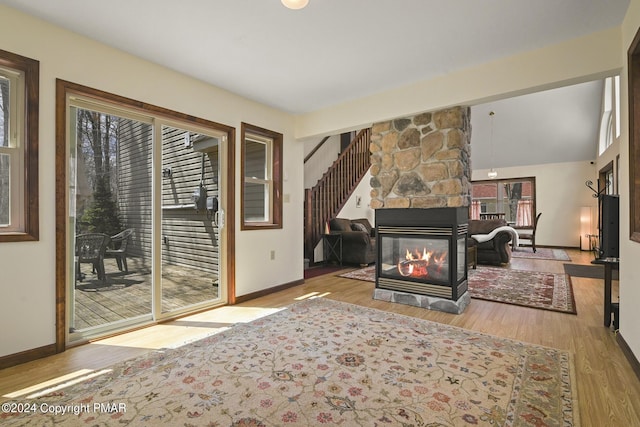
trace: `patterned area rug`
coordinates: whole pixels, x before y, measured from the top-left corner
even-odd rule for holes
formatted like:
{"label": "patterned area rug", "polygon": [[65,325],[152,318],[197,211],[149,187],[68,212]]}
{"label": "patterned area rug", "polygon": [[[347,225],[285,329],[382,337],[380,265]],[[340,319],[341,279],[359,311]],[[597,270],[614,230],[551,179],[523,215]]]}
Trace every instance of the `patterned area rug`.
{"label": "patterned area rug", "polygon": [[[486,335],[450,326],[320,298],[301,302],[270,316],[231,329],[177,349],[162,351],[115,366],[103,375],[42,397],[21,402],[35,405],[35,414],[0,414],[0,423],[4,426],[80,425],[283,426],[335,425],[350,426],[398,425],[429,426],[491,425],[496,426],[573,426],[579,424],[573,358],[569,352]],[[55,415],[53,409],[66,409],[67,413]]]}
{"label": "patterned area rug", "polygon": [[375,282],[375,270],[376,266],[373,265],[363,268],[347,272],[339,275],[339,277],[343,277],[351,279],[366,281]]}
{"label": "patterned area rug", "polygon": [[565,250],[561,249],[543,248],[537,248],[535,254],[531,247],[519,247],[515,250],[512,250],[512,257],[517,258],[542,259],[550,260],[571,261],[571,259]]}
{"label": "patterned area rug", "polygon": [[[480,299],[529,307],[576,314],[575,302],[570,278],[565,274],[560,274],[510,269],[494,267],[478,266],[477,269],[469,269],[468,273],[469,285],[469,291],[472,298]],[[348,272],[339,276],[347,278],[375,282],[375,266],[370,266],[365,268]]]}
{"label": "patterned area rug", "polygon": [[577,315],[571,282],[568,275],[552,273],[509,269],[493,267],[478,266],[477,270],[470,269],[468,273],[470,295],[474,298],[529,307],[563,312]]}

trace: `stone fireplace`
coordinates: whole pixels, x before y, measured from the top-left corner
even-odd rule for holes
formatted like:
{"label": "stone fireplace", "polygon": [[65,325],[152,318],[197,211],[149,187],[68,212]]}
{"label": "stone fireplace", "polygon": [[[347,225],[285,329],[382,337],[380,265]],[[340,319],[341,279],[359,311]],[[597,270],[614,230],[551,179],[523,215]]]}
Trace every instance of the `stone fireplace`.
{"label": "stone fireplace", "polygon": [[376,228],[378,255],[376,269],[376,287],[373,298],[461,314],[470,301],[467,286],[466,244],[470,198],[470,131],[469,108],[457,107],[450,109],[374,124],[372,128],[371,147],[372,158],[371,207],[376,209]]}

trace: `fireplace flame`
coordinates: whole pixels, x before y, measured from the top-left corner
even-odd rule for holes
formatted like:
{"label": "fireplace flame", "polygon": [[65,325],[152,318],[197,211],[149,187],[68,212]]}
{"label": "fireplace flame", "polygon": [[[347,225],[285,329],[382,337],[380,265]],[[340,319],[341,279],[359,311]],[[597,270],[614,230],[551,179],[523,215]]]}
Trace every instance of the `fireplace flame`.
{"label": "fireplace flame", "polygon": [[406,277],[423,278],[428,277],[433,273],[440,273],[443,266],[447,259],[447,251],[437,254],[433,251],[428,251],[425,247],[421,251],[417,249],[412,252],[408,249],[406,251],[405,259],[398,262],[397,267],[398,271],[402,276]]}
{"label": "fireplace flame", "polygon": [[423,248],[422,254],[420,255],[419,251],[416,250],[415,255],[414,257],[414,253],[411,253],[407,248],[405,259],[408,260],[423,260],[428,262],[431,257],[433,253],[434,252],[428,251],[427,252],[426,248]]}

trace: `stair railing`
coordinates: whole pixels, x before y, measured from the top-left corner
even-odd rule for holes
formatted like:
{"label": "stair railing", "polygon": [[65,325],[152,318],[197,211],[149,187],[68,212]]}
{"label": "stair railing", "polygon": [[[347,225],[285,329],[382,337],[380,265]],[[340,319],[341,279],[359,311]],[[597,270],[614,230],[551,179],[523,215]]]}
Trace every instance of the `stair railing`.
{"label": "stair railing", "polygon": [[324,144],[330,137],[329,136],[325,136],[311,151],[304,159],[304,163],[306,164],[311,158]]}
{"label": "stair railing", "polygon": [[370,146],[371,129],[367,128],[360,131],[324,174],[313,188],[305,190],[305,205],[304,209],[305,215],[305,256],[312,261],[315,246],[319,243],[327,222],[338,214],[370,167]]}

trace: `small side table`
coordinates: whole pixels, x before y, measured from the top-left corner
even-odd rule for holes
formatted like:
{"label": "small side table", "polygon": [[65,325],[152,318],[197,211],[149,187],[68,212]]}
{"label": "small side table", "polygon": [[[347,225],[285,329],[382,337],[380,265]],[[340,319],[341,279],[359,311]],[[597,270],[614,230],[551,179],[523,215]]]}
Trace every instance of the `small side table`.
{"label": "small side table", "polygon": [[330,233],[326,234],[323,234],[323,244],[324,264],[327,264],[331,256],[334,256],[341,266],[342,264],[343,254],[342,237],[342,233]]}

